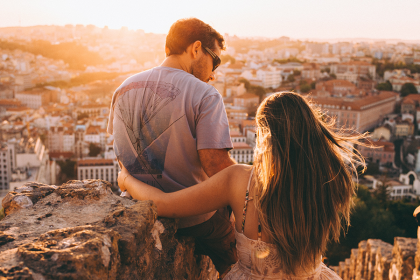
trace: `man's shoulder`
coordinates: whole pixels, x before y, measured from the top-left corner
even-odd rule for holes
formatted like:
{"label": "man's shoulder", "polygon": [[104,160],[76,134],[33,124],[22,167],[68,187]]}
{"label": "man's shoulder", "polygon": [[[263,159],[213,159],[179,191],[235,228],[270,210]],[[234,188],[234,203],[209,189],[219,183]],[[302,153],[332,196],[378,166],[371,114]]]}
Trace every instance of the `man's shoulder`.
{"label": "man's shoulder", "polygon": [[126,79],[119,87],[117,91],[123,90],[124,91],[132,88],[148,86],[151,87],[159,85],[166,88],[170,88],[178,90],[187,94],[192,94],[195,100],[202,100],[211,96],[216,96],[218,100],[221,96],[217,89],[210,85],[198,79],[194,75],[179,69],[159,66],[133,75]]}

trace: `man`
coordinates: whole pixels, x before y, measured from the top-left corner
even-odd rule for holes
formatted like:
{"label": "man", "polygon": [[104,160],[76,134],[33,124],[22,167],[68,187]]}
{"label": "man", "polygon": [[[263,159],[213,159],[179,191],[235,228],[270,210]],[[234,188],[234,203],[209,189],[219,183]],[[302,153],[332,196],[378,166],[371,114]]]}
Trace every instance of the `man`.
{"label": "man", "polygon": [[[161,66],[137,74],[127,79],[115,92],[112,100],[108,132],[114,134],[114,147],[117,157],[134,177],[166,192],[173,192],[196,184],[207,179],[221,170],[236,163],[228,155],[228,150],[232,148],[227,117],[221,96],[215,88],[206,83],[214,78],[214,71],[220,63],[220,54],[225,48],[223,37],[209,25],[195,18],[179,20],[172,25],[166,39],[165,51],[167,56]],[[196,249],[198,253],[210,256],[220,274],[227,272],[230,266],[237,262],[234,231],[226,208],[214,212],[192,217],[180,219],[178,234],[196,237]]]}

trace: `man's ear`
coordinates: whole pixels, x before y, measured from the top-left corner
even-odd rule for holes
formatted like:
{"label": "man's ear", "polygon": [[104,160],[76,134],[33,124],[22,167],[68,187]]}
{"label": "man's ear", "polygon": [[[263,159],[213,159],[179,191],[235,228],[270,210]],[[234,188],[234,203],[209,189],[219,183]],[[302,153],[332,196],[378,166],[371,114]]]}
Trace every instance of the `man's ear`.
{"label": "man's ear", "polygon": [[197,58],[200,51],[201,51],[201,47],[202,45],[201,41],[195,41],[192,45],[192,54],[194,59],[196,59]]}

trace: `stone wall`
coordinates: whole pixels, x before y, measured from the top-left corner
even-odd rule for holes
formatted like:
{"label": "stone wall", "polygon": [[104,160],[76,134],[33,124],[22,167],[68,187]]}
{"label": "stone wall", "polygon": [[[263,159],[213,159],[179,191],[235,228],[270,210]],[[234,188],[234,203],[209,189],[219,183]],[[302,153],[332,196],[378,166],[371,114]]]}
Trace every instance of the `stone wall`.
{"label": "stone wall", "polygon": [[139,201],[126,199],[113,194],[109,183],[101,180],[85,180],[83,181],[71,181],[59,187],[45,185],[37,183],[29,183],[8,194],[2,201],[6,216],[0,223],[0,279],[165,279],[216,279],[217,275],[214,266],[208,257],[194,255],[194,241],[190,238],[176,237],[177,224],[175,220],[161,218],[157,219],[156,208],[151,201]]}
{"label": "stone wall", "polygon": [[335,269],[343,280],[416,280],[420,280],[420,250],[417,250],[420,246],[417,239],[412,238],[394,237],[394,246],[379,239],[370,239],[360,242],[357,249],[352,249],[350,258],[340,262],[338,268]]}

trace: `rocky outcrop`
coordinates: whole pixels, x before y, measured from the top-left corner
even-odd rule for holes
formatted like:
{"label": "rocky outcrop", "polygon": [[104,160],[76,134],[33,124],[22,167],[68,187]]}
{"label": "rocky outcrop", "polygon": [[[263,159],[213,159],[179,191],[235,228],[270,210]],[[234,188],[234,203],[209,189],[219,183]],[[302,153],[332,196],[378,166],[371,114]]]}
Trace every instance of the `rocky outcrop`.
{"label": "rocky outcrop", "polygon": [[6,216],[0,223],[0,278],[13,279],[216,279],[216,271],[208,257],[194,255],[194,241],[190,238],[175,238],[177,223],[171,219],[157,218],[155,205],[150,201],[139,201],[126,199],[113,194],[109,183],[101,180],[86,180],[84,181],[71,181],[59,187],[33,183],[28,184],[7,195],[2,202]]}
{"label": "rocky outcrop", "polygon": [[[413,280],[420,280],[420,240],[418,240],[417,245],[417,250],[415,258],[415,267],[413,271]],[[418,233],[419,234],[420,232],[420,228],[419,226]]]}
{"label": "rocky outcrop", "polygon": [[383,247],[386,248],[392,248],[392,245],[383,241],[379,239],[369,239],[368,238],[366,247],[365,266],[365,275],[364,279],[367,280],[373,280],[375,276],[377,256],[378,250]]}
{"label": "rocky outcrop", "polygon": [[417,239],[411,238],[395,237],[394,242],[394,246],[379,239],[370,239],[360,242],[357,249],[352,249],[350,257],[344,261],[339,262],[339,266],[334,269],[343,280],[406,280],[411,279],[416,280],[420,280],[420,275],[419,271],[420,265],[420,254],[417,248],[420,248],[420,244]]}
{"label": "rocky outcrop", "polygon": [[392,254],[393,246],[388,243],[384,242],[380,244],[380,245],[377,249],[376,256],[374,278],[376,280],[388,280],[389,278],[389,273],[390,265],[392,261]]}
{"label": "rocky outcrop", "polygon": [[361,241],[358,245],[357,262],[355,275],[355,279],[358,280],[366,280],[363,278],[365,270],[365,258],[367,241]]}
{"label": "rocky outcrop", "polygon": [[351,250],[350,261],[349,278],[349,280],[355,280],[355,278],[357,263],[358,249],[353,249]]}
{"label": "rocky outcrop", "polygon": [[413,275],[414,264],[414,260],[417,249],[417,239],[412,238],[394,237],[394,245],[392,253],[393,257],[389,274],[389,279],[394,280],[411,280]]}

